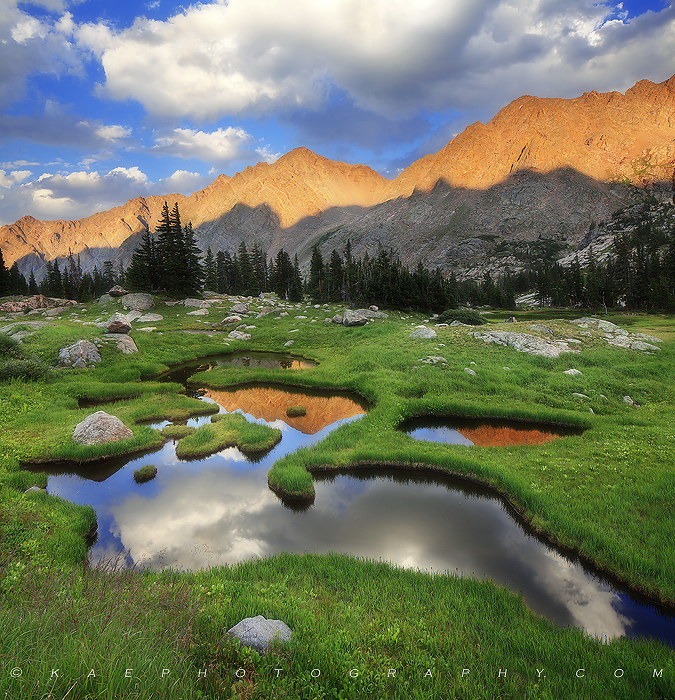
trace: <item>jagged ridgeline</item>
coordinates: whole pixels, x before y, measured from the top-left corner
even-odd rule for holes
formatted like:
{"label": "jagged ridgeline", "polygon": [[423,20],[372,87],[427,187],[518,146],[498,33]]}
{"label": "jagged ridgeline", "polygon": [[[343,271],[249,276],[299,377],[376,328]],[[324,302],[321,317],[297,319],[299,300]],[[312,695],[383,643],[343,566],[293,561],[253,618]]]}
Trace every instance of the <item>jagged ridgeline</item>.
{"label": "jagged ridgeline", "polygon": [[[305,148],[297,148],[272,163],[260,163],[232,176],[221,175],[205,189],[190,195],[136,197],[122,206],[75,221],[38,221],[28,215],[0,229],[0,246],[12,280],[4,283],[16,290],[23,280],[33,288],[47,277],[53,285],[82,276],[95,295],[103,282],[129,268],[139,246],[150,256],[153,236],[156,255],[166,255],[171,245],[185,246],[185,233],[171,236],[164,204],[176,202],[183,220],[191,222],[204,269],[217,265],[220,250],[241,262],[243,241],[252,266],[261,255],[274,263],[280,250],[288,254],[309,282],[313,252],[316,247],[330,269],[333,249],[347,266],[346,246],[349,241],[353,260],[377,260],[384,249],[390,262],[410,271],[438,269],[451,287],[455,278],[459,285],[458,296],[479,304],[481,295],[492,303],[509,305],[515,294],[537,287],[533,279],[540,268],[562,278],[567,275],[554,267],[573,268],[578,252],[581,271],[598,255],[597,232],[618,212],[653,200],[661,204],[672,201],[675,172],[675,76],[659,84],[643,79],[624,93],[591,91],[572,99],[521,97],[506,106],[486,124],[473,123],[438,152],[423,157],[390,181],[366,166],[330,161]],[[180,290],[197,284],[176,269],[168,275]],[[626,295],[629,303],[645,303],[643,298],[669,300],[671,293]],[[579,278],[563,296],[579,304]],[[651,253],[652,264],[665,265],[663,249]],[[162,250],[158,228],[165,228]],[[642,262],[636,258],[630,265],[641,268]],[[545,288],[539,296],[553,299]],[[639,245],[631,255],[640,256]]]}

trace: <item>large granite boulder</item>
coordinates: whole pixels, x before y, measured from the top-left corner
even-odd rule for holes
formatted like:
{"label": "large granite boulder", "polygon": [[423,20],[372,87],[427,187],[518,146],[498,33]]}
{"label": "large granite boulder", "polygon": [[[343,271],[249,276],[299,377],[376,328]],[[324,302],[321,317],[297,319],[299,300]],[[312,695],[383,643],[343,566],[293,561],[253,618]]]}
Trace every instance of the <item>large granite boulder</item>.
{"label": "large granite boulder", "polygon": [[127,294],[121,297],[121,305],[126,309],[146,311],[154,306],[154,303],[152,295],[147,293],[130,293],[132,294]]}
{"label": "large granite boulder", "polygon": [[237,638],[241,645],[250,647],[262,655],[267,653],[272,642],[276,639],[282,642],[290,642],[292,638],[292,630],[281,620],[269,620],[260,615],[252,618],[245,618],[236,625],[228,630],[225,636],[228,639]]}
{"label": "large granite boulder", "polygon": [[566,341],[552,341],[544,339],[524,333],[501,331],[487,331],[485,332],[475,332],[469,334],[488,343],[494,343],[512,348],[517,351],[533,355],[538,355],[548,357],[558,357],[561,353],[572,352],[578,352],[578,350],[572,349]]}
{"label": "large granite boulder", "polygon": [[109,333],[121,333],[126,334],[132,329],[131,323],[126,315],[116,312],[110,317],[105,326]]}
{"label": "large granite boulder", "polygon": [[159,314],[153,313],[148,313],[140,316],[137,320],[139,323],[154,322],[158,322],[163,320],[163,316]]}
{"label": "large granite boulder", "polygon": [[237,303],[232,306],[230,310],[233,314],[247,314],[249,311],[249,303]]}
{"label": "large granite boulder", "polygon": [[84,445],[95,445],[133,438],[134,436],[131,430],[123,424],[121,420],[115,416],[106,413],[101,410],[92,414],[86,418],[75,427],[72,438],[76,443]]}
{"label": "large granite boulder", "polygon": [[229,333],[227,337],[234,340],[240,340],[244,341],[251,340],[251,334],[245,333],[238,330],[234,330]]}
{"label": "large granite boulder", "polygon": [[362,314],[358,311],[351,310],[349,309],[345,309],[342,315],[343,319],[342,324],[347,327],[360,326],[367,324],[368,318]]}
{"label": "large granite boulder", "polygon": [[92,367],[101,361],[101,357],[96,346],[91,342],[87,340],[80,340],[75,343],[61,349],[58,356],[58,366],[62,367],[83,368]]}
{"label": "large granite boulder", "polygon": [[128,335],[124,334],[120,334],[119,338],[116,344],[117,349],[121,351],[124,354],[131,354],[139,352],[137,347],[133,339]]}
{"label": "large granite boulder", "polygon": [[108,295],[112,297],[121,297],[130,293],[119,285],[115,285],[108,291]]}

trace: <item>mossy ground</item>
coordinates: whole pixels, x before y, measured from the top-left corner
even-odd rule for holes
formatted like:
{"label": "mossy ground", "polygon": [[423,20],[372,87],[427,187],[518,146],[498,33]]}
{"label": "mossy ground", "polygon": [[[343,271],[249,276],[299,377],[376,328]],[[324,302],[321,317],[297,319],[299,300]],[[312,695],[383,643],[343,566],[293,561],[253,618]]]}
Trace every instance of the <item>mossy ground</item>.
{"label": "mossy ground", "polygon": [[[620,639],[604,645],[576,630],[559,629],[529,612],[518,597],[487,582],[414,572],[344,556],[288,555],[195,573],[96,574],[102,578],[88,579],[83,535],[96,517],[94,511],[41,493],[22,495],[31,484],[46,485],[46,476],[20,470],[21,463],[45,459],[87,460],[114,453],[112,449],[74,448],[69,439],[75,425],[98,407],[79,409],[79,400],[116,400],[104,408],[131,427],[136,437],[116,449],[141,450],[159,443],[164,437],[138,422],[165,419],[181,421],[210,407],[181,393],[181,385],[140,379],[161,373],[170,364],[231,350],[265,350],[297,353],[320,363],[316,368],[300,371],[237,367],[213,370],[199,378],[215,388],[257,381],[356,391],[372,404],[367,416],[336,429],[323,442],[281,458],[269,473],[270,482],[298,494],[314,492],[310,470],[382,462],[433,467],[480,480],[507,495],[534,528],[654,597],[675,605],[675,473],[671,465],[675,446],[674,325],[672,317],[611,315],[607,318],[631,330],[654,334],[666,340],[654,356],[608,346],[601,334],[585,337],[570,321],[579,311],[516,312],[515,331],[545,320],[558,337],[581,339],[581,352],[547,360],[481,342],[462,328],[438,328],[436,340],[410,341],[407,335],[426,319],[416,314],[391,312],[388,319],[354,329],[322,323],[341,308],[302,305],[285,318],[275,314],[253,321],[252,341],[231,341],[209,327],[226,313],[212,308],[208,317],[185,317],[186,307],[159,307],[164,318],[153,332],[131,332],[141,353],[126,357],[104,342],[102,363],[93,370],[59,370],[47,383],[15,379],[0,383],[0,584],[3,598],[0,689],[12,697],[38,698],[50,676],[41,670],[59,662],[64,673],[53,689],[54,698],[142,697],[141,690],[164,698],[231,697],[618,698],[665,698],[675,696],[675,653],[659,644]],[[474,449],[418,442],[396,428],[405,418],[422,415],[501,416],[585,427],[585,433],[537,446]],[[264,660],[246,649],[223,643],[222,632],[245,616],[282,617],[297,633],[292,646]],[[92,304],[74,317],[69,315],[24,341],[27,349],[53,366],[59,348],[75,340],[102,336],[100,329],[80,323],[112,314]],[[10,668],[33,664],[21,679],[10,677]],[[124,668],[134,668],[135,689],[124,679]],[[562,373],[573,366],[584,374],[574,378]],[[623,395],[630,395],[640,408],[624,404]],[[173,669],[168,677],[160,678],[159,666]],[[583,681],[574,675],[584,667]],[[197,678],[207,668],[207,681]]]}

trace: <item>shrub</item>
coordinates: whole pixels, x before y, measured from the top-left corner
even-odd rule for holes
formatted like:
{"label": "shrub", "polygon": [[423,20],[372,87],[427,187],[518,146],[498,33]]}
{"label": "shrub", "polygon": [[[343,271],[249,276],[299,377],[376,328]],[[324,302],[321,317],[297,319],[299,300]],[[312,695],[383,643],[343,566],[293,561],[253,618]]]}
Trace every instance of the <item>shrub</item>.
{"label": "shrub", "polygon": [[8,334],[6,333],[0,333],[0,356],[5,356],[17,358],[20,358],[23,354],[21,350],[19,342]]}
{"label": "shrub", "polygon": [[27,359],[12,359],[0,364],[0,382],[14,378],[20,378],[28,380],[45,380],[49,378],[50,374],[49,368],[36,358],[31,358]]}
{"label": "shrub", "polygon": [[455,321],[470,325],[481,325],[487,323],[487,321],[478,311],[471,309],[448,309],[439,316],[438,321],[444,323],[451,323]]}

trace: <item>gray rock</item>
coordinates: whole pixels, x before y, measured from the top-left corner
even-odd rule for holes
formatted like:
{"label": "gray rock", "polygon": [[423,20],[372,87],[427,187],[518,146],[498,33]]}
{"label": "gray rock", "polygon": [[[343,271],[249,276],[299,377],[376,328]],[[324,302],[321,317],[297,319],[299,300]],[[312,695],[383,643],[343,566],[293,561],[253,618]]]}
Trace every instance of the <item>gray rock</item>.
{"label": "gray rock", "polygon": [[408,337],[408,339],[432,339],[437,337],[436,333],[433,329],[425,328],[421,328],[412,332]]}
{"label": "gray rock", "polygon": [[330,318],[325,318],[323,323],[327,325],[332,324],[332,319]]}
{"label": "gray rock", "polygon": [[369,305],[369,310],[374,312],[378,312],[380,308],[375,305],[371,305],[370,307]]}
{"label": "gray rock", "polygon": [[652,343],[658,342],[659,343],[663,342],[663,340],[659,338],[649,335],[641,333],[635,333],[634,336],[635,337],[647,342]]}
{"label": "gray rock", "polygon": [[205,308],[209,308],[212,303],[215,303],[215,300],[205,300],[199,299],[187,298],[183,301],[183,305],[187,307]]}
{"label": "gray rock", "polygon": [[228,334],[228,338],[235,340],[243,340],[241,341],[251,340],[251,334],[240,332],[242,331],[234,330]]}
{"label": "gray rock", "polygon": [[75,343],[61,349],[59,353],[57,362],[60,367],[84,368],[93,366],[101,361],[101,357],[96,346],[92,342],[85,340],[80,340]]}
{"label": "gray rock", "polygon": [[627,404],[628,405],[636,405],[635,403],[630,396],[627,395],[623,397],[623,403]]}
{"label": "gray rock", "polygon": [[112,297],[112,296],[108,294],[103,294],[97,301],[97,303],[103,305],[107,304],[111,302],[117,301],[118,300]]}
{"label": "gray rock", "polygon": [[130,322],[126,315],[125,315],[116,311],[104,325],[109,333],[121,333],[125,334],[129,332],[132,327]]}
{"label": "gray rock", "polygon": [[124,354],[131,354],[139,352],[137,347],[135,343],[131,337],[127,335],[121,334],[116,344],[117,349],[121,351]]}
{"label": "gray rock", "polygon": [[294,340],[290,340],[285,343],[284,342],[284,347],[290,347],[294,342]]}
{"label": "gray rock", "polygon": [[492,342],[512,348],[520,352],[524,352],[534,355],[540,355],[548,357],[557,357],[564,352],[579,352],[571,349],[565,341],[550,341],[534,336],[522,333],[502,331],[489,331],[487,332],[476,332],[472,333],[473,336],[487,342]]}
{"label": "gray rock", "polygon": [[47,493],[47,489],[45,488],[38,487],[37,485],[33,485],[23,493]]}
{"label": "gray rock", "polygon": [[246,618],[226,632],[226,639],[237,638],[242,645],[250,647],[260,654],[266,654],[272,642],[276,639],[282,642],[290,642],[292,638],[292,630],[281,620],[269,620],[260,615],[252,618]]}
{"label": "gray rock", "polygon": [[587,399],[590,398],[586,395],[582,393],[578,393],[576,392],[572,394],[573,397],[581,399]]}
{"label": "gray rock", "polygon": [[203,316],[208,315],[209,312],[207,308],[200,308],[193,311],[187,313],[186,315]]}
{"label": "gray rock", "polygon": [[649,352],[656,351],[660,351],[661,348],[652,344],[647,343],[642,341],[634,341],[630,343],[630,347],[632,350],[636,350]]}
{"label": "gray rock", "polygon": [[235,303],[231,308],[231,312],[235,314],[245,314],[249,312],[249,303]]}
{"label": "gray rock", "polygon": [[530,330],[537,332],[544,333],[549,335],[553,335],[553,332],[551,328],[545,325],[541,324],[534,324],[529,327]]}
{"label": "gray rock", "polygon": [[464,368],[464,371],[469,374],[475,376],[476,376],[476,372],[473,369],[469,368]]}
{"label": "gray rock", "polygon": [[372,307],[368,309],[357,309],[356,313],[360,314],[365,317],[374,319],[387,318],[388,316],[387,314],[378,310],[377,307]]}
{"label": "gray rock", "polygon": [[140,316],[137,320],[139,323],[154,322],[163,321],[163,316],[159,314],[153,313],[149,313]]}
{"label": "gray rock", "polygon": [[132,431],[122,423],[121,419],[101,411],[92,414],[86,418],[75,427],[72,438],[76,443],[84,445],[95,445],[122,440],[129,439],[134,437]]}
{"label": "gray rock", "polygon": [[136,320],[141,317],[143,316],[142,312],[137,310],[133,310],[125,314],[125,315],[130,322],[132,322]]}
{"label": "gray rock", "polygon": [[275,309],[271,306],[264,306],[259,312],[256,316],[256,318],[261,318],[274,312]]}
{"label": "gray rock", "polygon": [[516,318],[512,316],[506,319],[505,319],[504,323],[515,323],[517,322]]}
{"label": "gray rock", "polygon": [[154,306],[154,303],[152,295],[147,293],[132,293],[120,297],[123,308],[127,309],[148,310]]}
{"label": "gray rock", "polygon": [[108,291],[108,295],[112,297],[120,297],[128,294],[129,292],[120,286],[119,285],[115,285]]}
{"label": "gray rock", "polygon": [[582,376],[582,372],[576,369],[572,368],[565,371],[563,373],[570,376]]}
{"label": "gray rock", "polygon": [[342,314],[343,318],[343,325],[347,327],[360,326],[367,324],[368,318],[360,313],[349,309],[345,309]]}
{"label": "gray rock", "polygon": [[343,316],[339,314],[335,314],[332,318],[332,322],[336,324],[342,325],[343,321]]}

